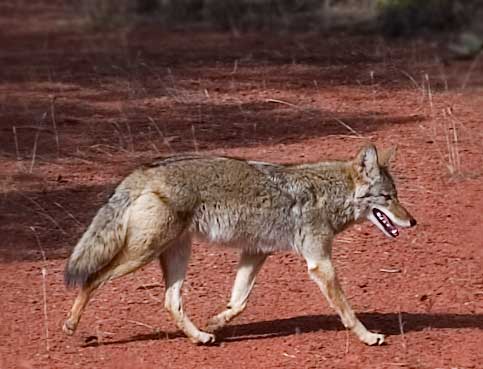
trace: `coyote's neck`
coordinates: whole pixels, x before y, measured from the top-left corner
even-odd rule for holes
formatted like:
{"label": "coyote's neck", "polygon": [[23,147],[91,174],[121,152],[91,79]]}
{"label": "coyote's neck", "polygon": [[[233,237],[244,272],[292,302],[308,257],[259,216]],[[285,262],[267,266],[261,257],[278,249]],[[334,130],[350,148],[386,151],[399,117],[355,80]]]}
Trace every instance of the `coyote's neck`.
{"label": "coyote's neck", "polygon": [[321,163],[303,165],[299,167],[302,176],[309,180],[314,192],[316,199],[315,205],[317,210],[322,211],[333,229],[335,233],[339,233],[352,224],[355,220],[355,211],[353,202],[355,187],[354,175],[352,165],[348,162],[323,162]]}

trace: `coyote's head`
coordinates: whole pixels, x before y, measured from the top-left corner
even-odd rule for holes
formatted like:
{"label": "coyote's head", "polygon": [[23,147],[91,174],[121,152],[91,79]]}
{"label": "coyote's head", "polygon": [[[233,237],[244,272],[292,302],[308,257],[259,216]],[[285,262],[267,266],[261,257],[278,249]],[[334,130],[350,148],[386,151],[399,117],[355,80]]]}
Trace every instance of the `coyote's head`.
{"label": "coyote's head", "polygon": [[395,151],[394,148],[387,150],[383,150],[378,154],[375,146],[371,144],[360,150],[352,163],[353,168],[355,172],[355,193],[354,197],[355,207],[355,219],[361,221],[367,218],[373,223],[386,235],[393,238],[397,237],[399,233],[397,226],[406,228],[416,225],[416,221],[402,205],[398,201],[396,188],[388,169],[389,162]]}

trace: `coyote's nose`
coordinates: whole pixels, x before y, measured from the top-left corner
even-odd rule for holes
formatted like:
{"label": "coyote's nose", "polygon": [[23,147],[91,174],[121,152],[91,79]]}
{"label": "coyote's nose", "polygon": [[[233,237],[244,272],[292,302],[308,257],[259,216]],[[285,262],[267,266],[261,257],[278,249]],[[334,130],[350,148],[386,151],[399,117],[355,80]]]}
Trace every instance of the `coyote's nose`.
{"label": "coyote's nose", "polygon": [[410,227],[414,227],[417,223],[417,222],[415,218],[411,218],[410,221]]}

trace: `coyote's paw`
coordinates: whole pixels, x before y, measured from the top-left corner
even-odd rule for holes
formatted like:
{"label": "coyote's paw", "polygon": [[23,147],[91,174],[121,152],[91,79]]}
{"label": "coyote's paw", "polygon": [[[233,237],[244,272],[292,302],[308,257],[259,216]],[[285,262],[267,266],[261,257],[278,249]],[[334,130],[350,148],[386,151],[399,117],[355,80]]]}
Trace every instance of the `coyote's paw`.
{"label": "coyote's paw", "polygon": [[64,323],[62,328],[65,334],[72,336],[75,332],[77,324],[74,322],[68,319],[64,322]]}
{"label": "coyote's paw", "polygon": [[203,332],[200,331],[197,335],[190,338],[193,343],[200,345],[206,345],[214,343],[216,338],[215,339],[215,335],[209,333]]}
{"label": "coyote's paw", "polygon": [[209,320],[204,330],[211,333],[215,332],[219,330],[223,327],[224,327],[226,323],[225,319],[224,319],[218,315],[216,316],[215,316],[210,319]]}
{"label": "coyote's paw", "polygon": [[368,330],[361,338],[361,341],[368,345],[381,345],[385,342],[384,341],[385,336],[381,334],[369,332]]}

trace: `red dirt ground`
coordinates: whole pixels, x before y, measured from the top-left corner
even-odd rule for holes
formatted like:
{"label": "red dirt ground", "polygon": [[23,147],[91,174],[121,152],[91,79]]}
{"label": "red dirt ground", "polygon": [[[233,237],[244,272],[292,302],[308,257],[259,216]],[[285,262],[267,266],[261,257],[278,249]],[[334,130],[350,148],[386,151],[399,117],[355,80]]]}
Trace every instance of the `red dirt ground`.
{"label": "red dirt ground", "polygon": [[[30,2],[22,7],[13,1],[0,4],[0,287],[0,368],[434,368],[475,368],[483,366],[483,247],[483,139],[483,61],[446,61],[443,44],[433,40],[386,41],[374,36],[303,34],[248,34],[237,37],[204,31],[163,32],[156,24],[97,34],[83,25],[78,14],[61,2]],[[386,346],[368,348],[349,335],[307,275],[303,261],[293,254],[272,255],[261,272],[246,312],[221,332],[219,346],[196,347],[178,332],[162,305],[163,289],[161,274],[155,263],[141,271],[104,286],[90,303],[74,337],[66,337],[60,327],[77,291],[65,289],[62,279],[64,262],[90,219],[118,181],[134,167],[158,155],[187,151],[213,152],[278,162],[289,162],[350,157],[368,139],[381,146],[398,145],[398,156],[394,168],[401,199],[419,221],[417,228],[405,231],[397,241],[388,240],[370,225],[358,226],[340,236],[335,245],[335,261],[346,293],[362,321],[371,329],[388,334]],[[227,302],[237,257],[234,251],[197,243],[184,291],[186,308],[200,326]],[[456,165],[449,153],[459,153]]]}

